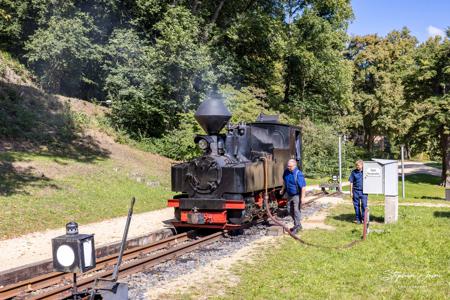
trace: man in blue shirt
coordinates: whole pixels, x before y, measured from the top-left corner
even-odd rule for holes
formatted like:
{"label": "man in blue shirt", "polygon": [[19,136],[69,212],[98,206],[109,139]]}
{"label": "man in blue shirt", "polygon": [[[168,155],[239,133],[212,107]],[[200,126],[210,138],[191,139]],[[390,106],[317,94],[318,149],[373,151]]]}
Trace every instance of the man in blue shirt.
{"label": "man in blue shirt", "polygon": [[288,213],[291,215],[294,221],[294,227],[290,229],[292,233],[296,234],[302,227],[300,221],[300,208],[301,202],[305,197],[305,188],[306,184],[305,179],[303,174],[297,167],[297,162],[293,159],[288,160],[287,168],[283,174],[283,186],[280,192],[282,194],[287,193],[287,200],[288,198],[287,207]]}
{"label": "man in blue shirt", "polygon": [[355,164],[355,168],[352,172],[349,178],[350,186],[350,194],[352,198],[355,211],[356,217],[355,223],[359,224],[363,223],[365,210],[366,211],[368,198],[367,194],[363,194],[363,160],[358,160]]}

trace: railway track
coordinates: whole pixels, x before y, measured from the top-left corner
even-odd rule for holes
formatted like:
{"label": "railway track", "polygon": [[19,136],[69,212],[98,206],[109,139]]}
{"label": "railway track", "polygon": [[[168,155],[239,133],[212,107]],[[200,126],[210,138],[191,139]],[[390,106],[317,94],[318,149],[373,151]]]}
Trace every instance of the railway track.
{"label": "railway track", "polygon": [[[178,234],[147,245],[130,249],[124,252],[123,262],[120,268],[119,278],[125,277],[131,274],[146,271],[159,264],[173,259],[206,245],[214,242],[220,239],[224,236],[224,232],[218,232],[205,236],[193,239],[194,232]],[[52,272],[49,273],[0,288],[0,300],[9,299],[63,299],[72,295],[72,289],[73,277],[71,273]],[[112,275],[114,265],[117,261],[118,254],[114,254],[97,259],[97,263],[96,268],[79,276],[77,280],[77,285],[78,291],[82,291],[92,287],[96,278],[108,278]],[[306,202],[302,203],[302,207],[307,207],[319,199],[325,196],[332,196],[339,193],[324,194],[326,193],[320,193]]]}
{"label": "railway track", "polygon": [[324,197],[326,196],[330,197],[332,196],[339,195],[342,193],[337,191],[336,192],[328,193],[321,192],[313,195],[314,197],[305,202],[302,202],[301,206],[302,208],[312,204],[313,203],[319,199]]}
{"label": "railway track", "polygon": [[[217,232],[212,234],[195,239],[191,239],[189,233],[182,233],[150,244],[145,246],[134,248],[124,252],[123,262],[120,268],[119,279],[134,273],[146,271],[158,264],[175,258],[192,251],[202,246],[215,242],[223,237],[223,232]],[[71,296],[72,292],[72,274],[55,272],[47,274],[14,284],[0,289],[0,299],[62,299]],[[117,255],[112,255],[98,259],[96,268],[78,277],[77,282],[78,292],[92,287],[96,278],[109,278],[113,272],[113,267],[117,260]]]}

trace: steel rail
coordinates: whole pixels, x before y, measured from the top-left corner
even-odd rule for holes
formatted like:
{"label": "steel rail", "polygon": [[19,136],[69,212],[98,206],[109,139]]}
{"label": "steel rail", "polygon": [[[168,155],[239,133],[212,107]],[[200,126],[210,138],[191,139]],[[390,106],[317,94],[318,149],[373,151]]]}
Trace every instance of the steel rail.
{"label": "steel rail", "polygon": [[[303,207],[307,206],[320,199],[326,196],[328,196],[341,195],[342,193],[338,191],[329,194],[322,192],[312,195],[315,196],[315,197],[306,202],[302,203],[301,202],[301,207]],[[319,196],[316,196],[317,195]]]}
{"label": "steel rail", "polygon": [[[216,232],[216,233],[179,245],[162,252],[153,254],[130,262],[124,262],[119,271],[119,278],[122,278],[131,274],[141,272],[147,271],[156,265],[173,259],[187,253],[199,248],[200,247],[220,240],[223,236],[223,232]],[[34,300],[43,299],[51,300],[56,299],[63,299],[72,296],[72,285],[67,284],[37,295],[25,298]],[[92,276],[80,279],[77,283],[78,289],[80,291],[91,288],[96,278],[107,278],[113,274],[113,269],[108,270],[103,270]]]}
{"label": "steel rail", "polygon": [[[0,300],[12,298],[18,296],[22,296],[27,293],[59,284],[63,284],[72,280],[72,275],[70,274],[59,272],[52,272],[47,274],[46,274],[6,286],[0,289]],[[147,254],[156,251],[187,241],[189,238],[188,233],[184,233],[176,235],[143,246],[135,247],[125,251],[123,259],[128,260],[133,259]],[[117,259],[118,254],[113,254],[97,259],[97,267],[85,274],[88,275],[108,267],[114,265]]]}

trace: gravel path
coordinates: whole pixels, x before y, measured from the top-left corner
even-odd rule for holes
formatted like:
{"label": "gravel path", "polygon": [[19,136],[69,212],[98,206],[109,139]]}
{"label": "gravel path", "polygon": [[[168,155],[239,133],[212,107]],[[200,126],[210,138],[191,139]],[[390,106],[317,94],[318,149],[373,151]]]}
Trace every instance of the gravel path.
{"label": "gravel path", "polygon": [[[1,271],[51,258],[51,239],[60,235],[65,234],[65,228],[50,230],[25,235],[18,238],[0,241],[0,271]],[[129,238],[149,233],[165,227],[164,221],[173,218],[173,208],[167,208],[139,214],[134,214],[130,225]],[[121,240],[126,221],[126,217],[120,217],[104,221],[80,226],[79,233],[94,233],[96,246]]]}
{"label": "gravel path", "polygon": [[[421,162],[405,161],[404,164],[404,170],[406,175],[413,174],[427,174],[440,177],[442,172],[441,169],[436,168],[428,166]],[[401,174],[401,163],[400,161],[398,165],[399,167],[399,174]]]}

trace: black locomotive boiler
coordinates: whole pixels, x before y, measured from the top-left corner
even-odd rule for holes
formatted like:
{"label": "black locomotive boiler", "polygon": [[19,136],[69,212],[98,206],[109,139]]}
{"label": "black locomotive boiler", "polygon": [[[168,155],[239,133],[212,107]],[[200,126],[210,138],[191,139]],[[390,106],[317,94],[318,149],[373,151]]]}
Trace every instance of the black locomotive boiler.
{"label": "black locomotive boiler", "polygon": [[[171,171],[171,178],[172,190],[179,193],[172,199],[168,200],[168,206],[175,208],[175,220],[172,224],[176,227],[198,227],[228,229],[238,228],[243,224],[257,217],[261,217],[265,215],[264,195],[266,186],[268,192],[270,209],[274,210],[286,204],[286,200],[279,194],[282,184],[282,174],[288,160],[292,158],[301,166],[302,149],[300,128],[279,123],[278,117],[261,115],[256,122],[247,124],[242,123],[234,125],[228,123],[231,114],[221,100],[211,99],[203,102],[195,113],[195,118],[208,135],[197,135],[194,141],[203,152],[201,156],[190,161],[173,165]],[[226,129],[223,135],[221,131],[226,125]]]}

